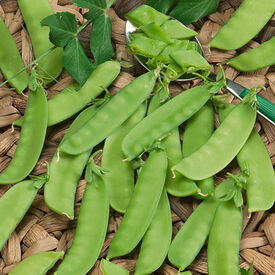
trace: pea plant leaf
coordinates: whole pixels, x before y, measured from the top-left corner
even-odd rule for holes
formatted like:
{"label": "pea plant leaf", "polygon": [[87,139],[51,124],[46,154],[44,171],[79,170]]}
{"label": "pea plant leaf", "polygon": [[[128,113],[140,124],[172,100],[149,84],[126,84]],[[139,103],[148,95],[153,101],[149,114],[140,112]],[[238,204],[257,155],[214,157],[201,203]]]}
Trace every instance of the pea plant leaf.
{"label": "pea plant leaf", "polygon": [[71,40],[65,48],[63,54],[63,64],[68,73],[81,85],[82,87],[92,72],[95,68],[96,65],[90,61],[88,57],[87,57],[81,44],[77,38]]}
{"label": "pea plant leaf", "polygon": [[55,45],[59,47],[63,47],[65,46],[76,36],[77,32],[77,22],[74,15],[68,12],[60,12],[62,13],[57,13],[49,16],[45,18],[41,21],[41,25],[44,26],[49,26],[50,28],[50,41]]}
{"label": "pea plant leaf", "polygon": [[178,3],[171,12],[170,16],[175,18],[183,23],[187,25],[193,22],[195,22],[205,16],[213,12],[217,9],[219,2],[219,0],[183,0],[178,2]]}
{"label": "pea plant leaf", "polygon": [[247,270],[243,268],[240,269],[241,275],[252,275],[253,273],[253,261],[250,265],[249,269]]}
{"label": "pea plant leaf", "polygon": [[163,13],[166,13],[171,10],[172,7],[177,3],[178,3],[178,0],[164,0],[166,1],[160,0],[147,0],[145,3],[145,4],[150,6]]}
{"label": "pea plant leaf", "polygon": [[95,19],[93,23],[93,30],[92,34],[90,38],[90,48],[94,57],[96,64],[100,64],[110,59],[114,56],[114,50],[112,46],[111,39],[111,22],[109,17],[105,14],[103,14]]}
{"label": "pea plant leaf", "polygon": [[99,16],[100,16],[105,13],[107,7],[106,2],[106,0],[73,0],[72,3],[76,4],[78,7],[83,8],[87,8],[90,10],[85,14],[85,18],[90,20],[93,21]]}

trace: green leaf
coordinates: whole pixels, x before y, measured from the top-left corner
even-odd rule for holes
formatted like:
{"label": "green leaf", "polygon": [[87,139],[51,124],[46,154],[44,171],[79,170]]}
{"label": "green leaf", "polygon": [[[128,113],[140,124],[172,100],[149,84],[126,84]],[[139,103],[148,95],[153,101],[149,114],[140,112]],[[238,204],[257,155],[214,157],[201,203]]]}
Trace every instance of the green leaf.
{"label": "green leaf", "polygon": [[60,12],[62,13],[57,13],[49,16],[45,18],[41,21],[41,25],[44,26],[49,26],[50,28],[50,41],[55,45],[59,47],[63,47],[67,45],[75,36],[77,32],[77,22],[74,15],[68,12]]}
{"label": "green leaf", "polygon": [[253,261],[250,265],[249,269],[247,270],[243,268],[240,269],[241,275],[252,275],[253,273]]}
{"label": "green leaf", "polygon": [[90,11],[85,14],[85,18],[93,21],[99,16],[105,13],[106,9],[106,0],[73,0],[72,3],[77,5],[78,7],[83,8],[88,8],[89,10]]}
{"label": "green leaf", "polygon": [[212,13],[217,9],[219,2],[219,0],[181,0],[183,1],[179,1],[178,5],[171,11],[170,16],[175,18],[187,25],[193,22],[195,22],[203,17]]}
{"label": "green leaf", "polygon": [[92,72],[95,68],[95,64],[90,61],[86,55],[82,46],[77,38],[73,39],[73,41],[72,39],[66,47],[63,53],[63,64],[66,70],[80,85],[80,86],[84,85],[84,84]]}
{"label": "green leaf", "polygon": [[115,55],[114,50],[112,46],[111,39],[111,22],[109,16],[108,16],[104,14],[98,17],[97,17],[93,23],[93,30],[92,34],[90,38],[90,45],[91,51],[94,57],[96,64],[100,64],[110,59]]}
{"label": "green leaf", "polygon": [[164,0],[166,1],[160,0],[147,0],[145,3],[145,4],[150,6],[163,13],[166,13],[171,10],[171,8],[179,1],[177,0]]}

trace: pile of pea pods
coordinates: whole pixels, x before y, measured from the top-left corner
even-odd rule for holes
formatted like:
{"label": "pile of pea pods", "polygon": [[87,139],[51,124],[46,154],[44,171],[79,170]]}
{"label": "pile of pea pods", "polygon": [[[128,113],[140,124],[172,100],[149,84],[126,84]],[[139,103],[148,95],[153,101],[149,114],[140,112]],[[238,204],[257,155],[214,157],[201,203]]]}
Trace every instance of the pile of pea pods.
{"label": "pile of pea pods", "polygon": [[[14,156],[6,169],[0,175],[0,184],[15,184],[0,199],[0,251],[28,210],[36,195],[43,188],[45,202],[51,210],[70,219],[74,219],[74,207],[77,185],[83,173],[87,183],[82,201],[72,245],[64,257],[64,252],[43,252],[30,256],[17,265],[9,274],[14,275],[44,275],[63,257],[54,275],[84,275],[94,266],[103,246],[107,232],[110,205],[117,212],[125,214],[110,245],[106,259],[102,259],[100,267],[104,275],[129,275],[129,271],[111,262],[115,258],[127,255],[140,245],[139,254],[135,268],[135,275],[142,275],[154,273],[167,258],[179,270],[179,274],[191,275],[187,269],[208,239],[207,256],[209,275],[239,275],[239,253],[242,225],[243,190],[245,189],[248,212],[266,211],[273,206],[275,197],[275,178],[272,164],[264,144],[254,126],[257,114],[257,87],[252,89],[242,102],[234,106],[216,94],[227,85],[222,67],[215,81],[208,80],[211,66],[203,57],[199,47],[191,40],[197,33],[185,27],[175,20],[146,5],[142,5],[125,16],[137,27],[137,32],[132,35],[127,49],[132,53],[144,57],[150,71],[136,78],[112,97],[107,89],[120,73],[120,63],[112,59],[97,66],[83,87],[77,91],[77,84],[72,84],[47,101],[41,76],[42,72],[57,78],[62,69],[62,50],[56,49],[42,59],[31,69],[29,78],[23,64],[16,61],[20,56],[14,47],[14,41],[10,40],[10,52],[18,65],[14,68],[4,62],[1,69],[7,79],[20,71],[9,83],[20,93],[28,86],[30,92],[24,116],[13,124],[21,127],[21,133]],[[29,8],[31,0],[17,0],[31,38],[36,58],[47,51],[53,46],[48,40],[48,30],[38,34],[39,23],[44,17],[53,13],[47,0],[39,1],[38,13],[34,15]],[[74,116],[76,116],[62,140],[44,175],[38,177],[30,175],[40,156],[48,127],[59,123]],[[202,201],[172,240],[172,220],[168,194],[177,197],[192,196]],[[191,88],[170,99],[169,84],[186,74],[201,77],[204,81],[203,85]],[[235,157],[241,170],[239,174],[227,174],[227,179],[215,188],[213,177],[225,168]],[[221,30],[211,45],[217,47],[228,33]],[[221,125],[215,129],[214,116],[216,110]],[[101,166],[93,159],[102,152]],[[179,130],[184,123],[184,133],[181,141]],[[6,28],[0,18],[0,29]],[[227,23],[233,25],[236,16]],[[102,143],[103,150],[95,150]],[[6,38],[10,39],[10,34],[5,32]]]}

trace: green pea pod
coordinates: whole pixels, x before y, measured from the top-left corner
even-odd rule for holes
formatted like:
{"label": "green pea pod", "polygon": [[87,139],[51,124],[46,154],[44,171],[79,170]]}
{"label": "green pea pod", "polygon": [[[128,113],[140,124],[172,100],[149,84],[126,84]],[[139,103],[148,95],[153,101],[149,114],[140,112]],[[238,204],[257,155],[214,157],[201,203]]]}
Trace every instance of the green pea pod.
{"label": "green pea pod", "polygon": [[[177,164],[182,158],[181,145],[180,141],[180,137],[178,128],[174,128],[161,142],[161,146],[165,148],[165,151],[167,155],[168,161],[166,178],[165,185],[166,189],[168,193],[174,196],[181,197],[189,196],[200,192],[200,190],[195,183],[195,182],[182,176],[182,175],[176,172],[174,176],[171,169],[175,164]],[[152,113],[156,109],[164,103],[162,99],[162,90],[152,97],[148,110],[148,114]]]}
{"label": "green pea pod", "polygon": [[122,142],[122,148],[127,159],[131,160],[135,158],[145,151],[151,148],[157,140],[161,139],[168,133],[189,118],[201,108],[207,101],[210,97],[210,89],[208,85],[203,85],[192,88],[178,95],[164,104],[155,111],[146,117],[129,132]]}
{"label": "green pea pod", "polygon": [[147,5],[144,4],[126,14],[125,17],[133,24],[137,27],[148,24],[155,23],[158,25],[162,25],[164,22],[168,21],[169,17],[162,13]]}
{"label": "green pea pod", "polygon": [[139,36],[134,39],[130,41],[126,47],[127,51],[133,54],[138,55],[144,56],[150,58],[157,57],[163,51],[167,44],[161,41],[152,39],[144,36]]}
{"label": "green pea pod", "polygon": [[203,246],[207,238],[211,228],[219,202],[219,201],[213,198],[208,198],[202,202],[187,220],[175,237],[172,242],[168,254],[168,258],[170,262],[181,270],[184,270],[195,258]]}
{"label": "green pea pod", "polygon": [[140,250],[138,259],[136,263],[135,274],[136,275],[150,274],[159,268],[166,258],[171,241],[172,235],[172,223],[170,206],[169,201],[166,190],[164,188],[155,214],[142,240],[141,248]]}
{"label": "green pea pod", "polygon": [[109,204],[107,190],[102,176],[101,176],[99,171],[95,171],[92,169],[98,169],[94,164],[92,159],[90,159],[87,166],[86,175],[87,183],[80,209],[80,211],[76,229],[71,248],[70,248],[63,261],[54,274],[57,275],[82,275],[87,273],[94,265],[98,257],[103,246],[108,226],[109,212]]}
{"label": "green pea pod", "polygon": [[63,142],[60,146],[60,150],[69,154],[75,155],[89,150],[101,142],[106,138],[126,120],[133,114],[140,104],[145,101],[152,91],[154,87],[156,79],[156,72],[152,71],[142,75],[137,78],[125,87],[97,112],[93,118]]}
{"label": "green pea pod", "polygon": [[160,26],[155,23],[151,23],[151,24],[141,26],[140,29],[150,38],[156,40],[162,41],[165,43],[171,43],[171,41],[167,35]]}
{"label": "green pea pod", "polygon": [[25,114],[25,118],[24,122],[22,126],[20,138],[17,145],[15,153],[9,165],[0,176],[0,184],[5,184],[16,183],[23,179],[32,171],[36,164],[38,160],[43,147],[44,142],[46,133],[47,125],[48,114],[47,101],[45,93],[43,88],[40,86],[34,91],[30,91],[26,108]]}
{"label": "green pea pod", "polygon": [[[197,113],[188,120],[185,127],[182,145],[182,149],[183,157],[187,157],[199,149],[211,136],[214,130],[214,113],[213,108],[211,102],[207,102]],[[214,189],[214,181],[213,176],[209,178],[205,179],[195,182],[201,191],[201,193],[207,196],[203,196],[198,194],[192,195],[198,199],[204,199],[205,197],[213,195]]]}
{"label": "green pea pod", "polygon": [[135,248],[144,235],[150,224],[156,212],[158,203],[160,199],[165,180],[167,165],[167,157],[164,151],[160,150],[154,150],[149,156],[139,175],[131,200],[120,225],[110,245],[109,250],[107,255],[107,259],[111,259],[117,257],[127,254]]}
{"label": "green pea pod", "polygon": [[[57,150],[50,164],[49,175],[49,179],[46,183],[44,187],[44,197],[45,201],[49,208],[60,215],[64,215],[71,219],[75,218],[74,217],[74,204],[75,194],[78,182],[81,176],[90,154],[91,150],[78,155],[69,155],[63,152],[60,152]],[[81,112],[71,125],[61,142],[64,140],[77,130],[90,119],[94,116],[99,107],[93,105]]]}
{"label": "green pea pod", "polygon": [[268,41],[265,42],[258,47],[247,52],[243,53],[232,59],[227,62],[229,65],[240,71],[246,72],[250,72],[255,71],[262,68],[273,65],[275,64],[275,57],[274,53],[275,45],[275,36]]}
{"label": "green pea pod", "polygon": [[134,189],[135,175],[134,170],[130,162],[123,161],[125,157],[124,156],[121,147],[121,142],[125,136],[144,116],[146,112],[146,105],[144,102],[131,117],[126,121],[111,135],[105,140],[102,157],[102,166],[109,171],[104,175],[104,179],[108,193],[111,207],[117,211],[121,213],[125,213],[131,197],[132,193]]}
{"label": "green pea pod", "polygon": [[[272,0],[244,0],[240,6],[237,10],[223,27],[219,31],[215,36],[209,43],[209,47],[213,47],[225,50],[233,50],[237,49],[241,47],[251,40],[266,24],[273,15],[275,10],[275,2]],[[255,14],[258,14],[257,18],[255,18]]]}
{"label": "green pea pod", "polygon": [[200,70],[208,70],[212,67],[211,66],[202,55],[195,50],[178,50],[180,51],[172,52],[170,55],[174,62],[180,66],[182,70],[186,71],[187,72],[192,72]]}
{"label": "green pea pod", "polygon": [[24,274],[33,275],[46,275],[46,274],[55,264],[59,259],[63,257],[64,253],[63,251],[59,252],[47,251],[49,252],[41,252],[28,257],[21,262],[14,268],[9,273],[9,275],[20,275]]}
{"label": "green pea pod", "polygon": [[[275,197],[275,180],[273,168],[269,155],[261,138],[255,129],[253,129],[248,139],[240,151],[237,156],[237,160],[240,167],[242,171],[248,168],[249,172],[249,176],[247,180],[247,188],[246,192],[248,208],[248,212],[252,212],[263,211],[267,210],[273,206]],[[221,123],[235,107],[235,106],[224,101],[220,106],[216,105]]]}
{"label": "green pea pod", "polygon": [[211,228],[208,243],[207,253],[208,269],[210,275],[239,275],[239,252],[242,228],[242,208],[237,208],[232,200],[229,201],[222,202],[218,208]]}
{"label": "green pea pod", "polygon": [[188,45],[190,44],[190,41],[186,40],[177,40],[167,46],[165,48],[159,55],[157,58],[159,60],[167,64],[172,63],[174,62],[170,55],[174,52],[182,50],[184,50],[188,49]]}
{"label": "green pea pod", "polygon": [[204,145],[203,145],[194,153],[184,159],[172,168],[174,170],[179,172],[190,179],[199,180],[205,179],[212,176],[220,171],[230,163],[238,153],[248,138],[254,126],[256,118],[256,107],[252,105],[255,104],[255,93],[251,94],[234,109],[217,129]]}
{"label": "green pea pod", "polygon": [[14,186],[9,189],[0,199],[0,215],[1,219],[0,236],[0,252],[4,245],[16,227],[23,218],[26,213],[31,205],[38,191],[43,185],[43,180],[38,181],[30,180],[25,181],[21,182]]}
{"label": "green pea pod", "polygon": [[[80,90],[76,91],[77,84],[73,84],[63,90],[48,101],[48,126],[51,126],[61,122],[69,118],[80,111],[101,93],[115,80],[118,75],[120,71],[120,64],[116,61],[107,61],[97,66],[88,79],[84,85]],[[14,125],[18,126],[22,126],[23,117],[14,122]]]}
{"label": "green pea pod", "polygon": [[100,268],[103,274],[104,275],[129,275],[129,271],[126,269],[111,262],[107,260],[103,259],[102,259],[100,264]]}
{"label": "green pea pod", "polygon": [[19,94],[27,87],[28,83],[28,75],[21,57],[15,42],[7,27],[0,17],[0,33],[1,37],[0,42],[0,68],[4,76],[8,81],[11,86],[14,87]]}
{"label": "green pea pod", "polygon": [[180,275],[192,275],[191,271],[186,271],[184,272],[177,273]]}
{"label": "green pea pod", "polygon": [[184,26],[183,24],[176,20],[172,19],[167,21],[161,25],[161,28],[166,34],[170,39],[188,39],[188,40],[196,36],[197,34],[198,33],[193,30]]}
{"label": "green pea pod", "polygon": [[[54,45],[50,42],[49,37],[49,28],[45,26],[40,25],[41,20],[48,16],[53,14],[53,11],[49,1],[47,0],[31,1],[33,0],[18,0],[18,4],[23,16],[25,22],[31,39],[34,52],[36,59],[51,49]],[[39,60],[38,65],[38,73],[47,79],[44,84],[47,84],[51,82],[59,76],[62,71],[63,66],[62,62],[62,58],[63,48],[56,48]]]}

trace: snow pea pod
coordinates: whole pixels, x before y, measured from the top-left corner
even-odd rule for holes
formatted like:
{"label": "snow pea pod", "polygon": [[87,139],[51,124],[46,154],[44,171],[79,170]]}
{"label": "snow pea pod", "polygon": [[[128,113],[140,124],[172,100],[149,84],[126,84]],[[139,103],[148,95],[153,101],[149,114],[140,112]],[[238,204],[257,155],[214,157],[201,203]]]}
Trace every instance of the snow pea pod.
{"label": "snow pea pod", "polygon": [[[183,157],[187,157],[199,149],[211,136],[214,130],[214,111],[211,102],[207,102],[198,112],[187,121],[184,132],[182,146],[182,151]],[[198,194],[192,195],[198,199],[203,199],[207,196],[211,196],[214,190],[214,181],[213,176],[209,178],[205,179],[195,182],[203,195],[204,193],[206,196],[203,196]]]}
{"label": "snow pea pod", "polygon": [[[246,193],[248,208],[248,212],[252,212],[263,211],[267,210],[272,207],[274,203],[275,195],[275,178],[272,164],[269,155],[263,142],[260,136],[255,129],[253,129],[248,139],[240,151],[237,156],[237,160],[241,170],[248,169],[250,173],[247,182],[247,186]],[[224,101],[216,105],[221,123],[225,118],[235,107],[234,105]]]}
{"label": "snow pea pod", "polygon": [[92,157],[88,162],[85,176],[87,183],[80,209],[80,211],[76,229],[71,248],[70,248],[63,261],[54,274],[57,275],[82,275],[87,273],[94,265],[98,257],[103,246],[107,230],[109,215],[109,204],[107,190],[99,167],[94,164]]}
{"label": "snow pea pod", "polygon": [[168,37],[172,39],[190,39],[196,36],[198,34],[195,31],[184,26],[183,24],[176,20],[172,19],[167,21],[161,25],[161,29],[165,32]]}
{"label": "snow pea pod", "polygon": [[239,250],[241,237],[242,227],[242,207],[236,207],[233,200],[223,202],[219,205],[210,232],[208,243],[207,253],[208,271],[210,275],[239,275]]}
{"label": "snow pea pod", "polygon": [[151,23],[151,24],[141,26],[140,29],[150,38],[156,40],[161,41],[168,44],[172,42],[171,41],[161,27],[155,23]]}
{"label": "snow pea pod", "polygon": [[107,255],[107,259],[111,259],[117,257],[127,254],[135,248],[144,235],[150,224],[156,212],[163,188],[165,180],[167,165],[167,157],[164,151],[156,149],[150,155],[138,176],[138,178],[131,200],[120,225],[110,245],[109,250]]}
{"label": "snow pea pod", "polygon": [[125,16],[131,23],[137,27],[148,24],[155,23],[158,25],[162,25],[164,22],[168,21],[169,17],[162,13],[147,5],[144,4],[126,14]]}
{"label": "snow pea pod", "polygon": [[139,254],[135,269],[135,275],[151,274],[152,273],[159,268],[165,259],[169,248],[172,236],[172,223],[170,206],[169,201],[166,190],[164,188],[155,214],[142,240],[141,248]]}
{"label": "snow pea pod", "polygon": [[195,258],[203,246],[207,238],[211,228],[219,202],[219,201],[214,198],[208,198],[202,202],[191,215],[187,220],[173,240],[169,249],[168,256],[169,261],[174,265],[180,269],[180,271],[184,270]]}
{"label": "snow pea pod", "polygon": [[26,213],[31,205],[38,191],[42,186],[45,182],[42,180],[26,180],[15,185],[8,190],[0,199],[0,215],[1,219],[0,236],[0,252],[4,245],[16,227],[23,218]]}
{"label": "snow pea pod", "polygon": [[[61,122],[69,118],[81,110],[87,105],[101,93],[115,80],[118,75],[120,71],[120,64],[116,61],[107,61],[97,66],[88,79],[84,85],[80,90],[76,91],[77,84],[73,84],[63,90],[48,101],[48,126],[51,126]],[[23,117],[14,122],[14,125],[18,126],[22,126]]]}
{"label": "snow pea pod", "polygon": [[14,268],[9,273],[9,275],[20,275],[24,274],[33,275],[46,275],[46,274],[64,254],[64,252],[63,251],[59,252],[47,251],[49,252],[41,252],[28,257],[21,262]]}
{"label": "snow pea pod", "polygon": [[[195,183],[195,182],[182,176],[180,173],[175,172],[176,178],[173,174],[171,168],[176,164],[182,159],[181,145],[179,132],[178,128],[174,128],[161,142],[161,146],[164,147],[167,157],[168,161],[166,178],[165,182],[165,186],[168,193],[174,196],[181,197],[189,196],[200,192],[200,190]],[[148,110],[148,114],[152,113],[156,109],[164,103],[162,98],[163,96],[162,94],[163,90],[161,90],[152,97]]]}
{"label": "snow pea pod", "polygon": [[[215,36],[209,43],[209,47],[213,47],[225,50],[233,50],[237,49],[241,47],[251,40],[266,24],[273,15],[275,10],[275,0],[264,0],[260,1],[256,0],[244,0],[236,11],[228,21],[219,31]],[[255,13],[257,15],[255,18]]]}
{"label": "snow pea pod", "polygon": [[[249,136],[255,123],[256,117],[256,96],[255,92],[252,92],[230,113],[219,127],[215,130],[213,134],[204,145],[203,145],[195,152],[184,159],[172,168],[174,170],[193,180],[201,180],[212,176],[220,171],[230,163],[242,148]],[[224,149],[228,147],[228,151]]]}
{"label": "snow pea pod", "polygon": [[157,75],[155,71],[151,71],[138,77],[120,91],[120,92],[110,99],[110,101],[101,108],[90,121],[85,124],[77,131],[64,141],[60,146],[60,150],[69,154],[79,154],[92,148],[98,144],[111,134],[116,129],[138,108],[140,104],[145,101],[152,91],[154,87]]}
{"label": "snow pea pod", "polygon": [[[31,39],[34,52],[36,58],[40,57],[43,54],[50,50],[54,45],[50,42],[49,37],[49,28],[45,26],[40,25],[41,20],[48,16],[53,14],[53,11],[49,1],[47,0],[31,1],[33,0],[18,0],[18,4],[21,11],[29,33]],[[38,73],[48,79],[43,83],[47,84],[51,82],[59,76],[61,72],[63,67],[62,60],[62,56],[63,48],[56,48],[41,59],[38,63]]]}
{"label": "snow pea pod", "polygon": [[126,47],[127,51],[133,54],[137,55],[141,55],[150,58],[156,57],[157,56],[163,51],[167,44],[161,41],[152,39],[144,36],[139,36],[134,39],[130,41]]}
{"label": "snow pea pod", "polygon": [[103,150],[102,159],[102,166],[106,169],[110,171],[104,175],[104,179],[108,193],[111,207],[117,211],[121,213],[125,213],[131,197],[132,193],[134,189],[135,175],[134,170],[130,162],[124,162],[124,156],[121,147],[121,142],[125,136],[144,116],[146,112],[147,103],[143,103],[131,117],[126,121],[111,135],[106,139]]}
{"label": "snow pea pod", "polygon": [[102,259],[100,264],[100,268],[103,274],[104,275],[115,275],[113,274],[120,275],[129,275],[129,271],[126,269],[111,262],[107,260],[103,259]]}
{"label": "snow pea pod", "polygon": [[167,102],[145,118],[138,124],[134,127],[124,139],[122,143],[122,148],[127,159],[131,160],[152,147],[157,140],[163,137],[190,117],[200,109],[207,101],[210,97],[211,84],[206,84],[206,85],[194,87],[180,94]]}
{"label": "snow pea pod", "polygon": [[246,72],[250,72],[255,71],[262,68],[273,65],[275,64],[275,57],[274,53],[275,45],[275,36],[268,41],[265,42],[258,47],[251,50],[247,52],[243,53],[232,59],[227,62],[227,64],[231,66],[240,71]]}
{"label": "snow pea pod", "polygon": [[7,184],[14,183],[18,182],[26,177],[32,170],[35,166],[38,160],[43,147],[44,142],[46,133],[47,125],[48,114],[47,101],[45,93],[43,87],[40,86],[39,85],[35,91],[30,91],[27,104],[25,114],[25,118],[22,127],[19,141],[18,142],[15,153],[8,167],[4,170],[0,176],[0,184]]}
{"label": "snow pea pod", "polygon": [[15,42],[7,27],[0,17],[0,37],[1,35],[0,44],[0,67],[1,71],[6,79],[9,80],[9,84],[16,89],[17,92],[20,93],[27,87],[28,83],[28,76],[27,71],[23,68],[25,67]]}
{"label": "snow pea pod", "polygon": [[[90,154],[91,150],[78,155],[69,155],[63,152],[58,152],[58,149],[50,163],[49,174],[49,179],[46,183],[44,187],[44,197],[45,201],[49,208],[60,215],[64,215],[71,219],[75,218],[74,217],[74,202],[75,194],[78,182],[81,176]],[[94,116],[99,106],[93,105],[81,112],[71,125],[61,142],[64,140],[77,130],[90,119]]]}

